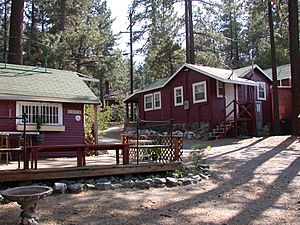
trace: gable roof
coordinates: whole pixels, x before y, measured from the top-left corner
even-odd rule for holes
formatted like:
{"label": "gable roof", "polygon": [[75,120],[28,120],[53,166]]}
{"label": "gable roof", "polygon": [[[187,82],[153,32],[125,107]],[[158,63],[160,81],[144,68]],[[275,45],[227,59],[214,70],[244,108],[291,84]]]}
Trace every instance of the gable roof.
{"label": "gable roof", "polygon": [[99,98],[95,96],[95,95],[78,75],[76,72],[61,70],[20,65],[8,64],[4,64],[0,63],[0,99],[19,100],[45,101],[58,102],[65,102],[84,103],[99,104]]}
{"label": "gable roof", "polygon": [[[245,67],[245,69],[241,70],[242,68],[236,72],[236,70],[232,70],[215,68],[206,66],[196,65],[186,63],[178,69],[171,77],[165,78],[154,82],[150,84],[143,89],[135,92],[126,98],[124,101],[128,100],[137,94],[157,89],[162,88],[168,84],[183,68],[188,68],[192,70],[200,73],[225,83],[242,84],[242,85],[257,86],[257,83],[253,81],[244,78],[239,75],[243,75],[247,74],[245,72],[250,70],[252,66],[248,67]],[[262,72],[264,71],[260,69]]]}
{"label": "gable roof", "polygon": [[[276,67],[277,75],[277,79],[280,80],[287,79],[291,78],[291,71],[290,64],[285,64],[287,65],[284,65]],[[272,68],[267,68],[269,69],[264,70],[267,75],[271,78],[272,78]]]}

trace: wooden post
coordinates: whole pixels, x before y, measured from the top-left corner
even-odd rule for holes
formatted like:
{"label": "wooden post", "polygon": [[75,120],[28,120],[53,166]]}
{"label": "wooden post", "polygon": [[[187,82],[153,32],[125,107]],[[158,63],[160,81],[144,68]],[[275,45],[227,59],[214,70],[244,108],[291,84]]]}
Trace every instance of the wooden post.
{"label": "wooden post", "polygon": [[94,132],[93,130],[95,139],[95,144],[98,144],[99,143],[98,128],[98,106],[100,105],[94,105]]}
{"label": "wooden post", "polygon": [[235,131],[235,135],[236,139],[238,136],[238,118],[237,109],[238,111],[237,106],[237,97],[236,93],[237,87],[236,89],[236,84],[234,84],[234,117]]}
{"label": "wooden post", "polygon": [[180,150],[179,139],[178,137],[173,137],[174,149],[174,161],[178,161],[179,159],[179,154]]}

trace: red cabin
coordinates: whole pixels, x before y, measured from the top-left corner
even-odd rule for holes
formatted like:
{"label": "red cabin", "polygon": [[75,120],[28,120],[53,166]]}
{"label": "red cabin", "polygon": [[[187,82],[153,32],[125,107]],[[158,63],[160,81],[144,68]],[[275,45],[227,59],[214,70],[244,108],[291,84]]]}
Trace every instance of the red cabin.
{"label": "red cabin", "polygon": [[271,129],[272,125],[272,107],[270,89],[272,81],[264,72],[260,67],[256,65],[235,70],[221,69],[198,65],[184,64],[177,72],[170,77],[155,82],[127,97],[124,101],[127,105],[134,103],[139,118],[146,120],[173,120],[175,124],[184,129],[192,129],[200,131],[195,136],[204,137],[216,137],[225,136],[230,134],[251,135],[261,134]]}
{"label": "red cabin", "polygon": [[[12,118],[21,117],[25,112],[27,116],[27,124],[26,128],[27,136],[31,137],[29,145],[53,145],[80,144],[84,144],[84,104],[93,104],[96,108],[99,103],[99,99],[93,93],[76,72],[41,68],[19,65],[0,64],[0,135],[9,135],[11,139],[11,144],[18,145],[18,143],[13,141],[17,139],[24,129],[23,120]],[[37,139],[43,134],[43,140]]]}

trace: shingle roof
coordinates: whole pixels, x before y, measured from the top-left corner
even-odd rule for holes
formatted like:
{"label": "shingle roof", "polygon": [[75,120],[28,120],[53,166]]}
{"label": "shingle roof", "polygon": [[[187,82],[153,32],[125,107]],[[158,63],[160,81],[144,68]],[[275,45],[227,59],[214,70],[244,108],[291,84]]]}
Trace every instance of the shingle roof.
{"label": "shingle roof", "polygon": [[25,100],[30,99],[55,101],[66,102],[98,103],[99,103],[99,100],[89,88],[81,79],[76,72],[62,70],[50,69],[45,70],[44,68],[20,65],[6,64],[7,65],[0,63],[0,97],[7,96],[11,99],[23,99]]}
{"label": "shingle roof", "polygon": [[[284,65],[276,67],[277,75],[277,79],[280,80],[287,79],[291,77],[291,73],[290,64],[285,64],[287,65]],[[272,78],[272,68],[271,68],[264,70],[267,75],[271,78]]]}
{"label": "shingle roof", "polygon": [[[140,93],[160,88],[164,87],[164,86],[185,67],[203,74],[208,76],[226,83],[233,83],[246,85],[257,86],[256,82],[240,77],[246,72],[253,68],[251,67],[245,67],[238,70],[220,69],[206,66],[187,64],[185,64],[180,68],[170,77],[159,80],[156,81],[147,86],[143,89],[135,92],[126,98],[124,101],[128,100],[137,94]],[[257,67],[260,69],[258,66]]]}

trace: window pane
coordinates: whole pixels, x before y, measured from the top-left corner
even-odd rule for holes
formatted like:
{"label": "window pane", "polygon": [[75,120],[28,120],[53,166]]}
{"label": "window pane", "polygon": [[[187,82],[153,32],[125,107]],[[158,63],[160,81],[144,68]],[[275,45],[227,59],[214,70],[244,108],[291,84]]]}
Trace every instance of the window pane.
{"label": "window pane", "polygon": [[197,93],[196,96],[196,100],[203,100],[205,96],[204,97],[204,92],[200,93]]}

